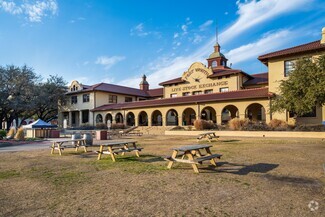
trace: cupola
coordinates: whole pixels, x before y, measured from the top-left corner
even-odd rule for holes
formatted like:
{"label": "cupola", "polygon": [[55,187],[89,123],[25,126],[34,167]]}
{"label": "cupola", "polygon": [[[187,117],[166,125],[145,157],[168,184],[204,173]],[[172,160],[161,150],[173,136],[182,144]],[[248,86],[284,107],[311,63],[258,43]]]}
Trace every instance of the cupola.
{"label": "cupola", "polygon": [[140,90],[148,91],[149,89],[149,84],[146,80],[146,75],[143,75],[142,78],[142,80],[139,85],[140,86]]}
{"label": "cupola", "polygon": [[220,46],[217,41],[214,47],[214,51],[209,57],[207,60],[208,62],[208,67],[216,68],[220,69],[225,68],[229,68],[227,67],[227,63],[228,59],[220,52]]}

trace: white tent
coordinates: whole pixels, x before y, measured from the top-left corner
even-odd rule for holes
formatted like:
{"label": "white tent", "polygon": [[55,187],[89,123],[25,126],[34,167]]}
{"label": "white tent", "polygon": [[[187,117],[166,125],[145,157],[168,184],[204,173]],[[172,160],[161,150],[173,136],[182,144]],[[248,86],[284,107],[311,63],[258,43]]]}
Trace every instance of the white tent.
{"label": "white tent", "polygon": [[32,123],[27,125],[23,125],[23,127],[26,133],[26,137],[30,137],[33,138],[37,137],[42,138],[48,138],[53,137],[52,135],[54,131],[58,131],[51,128],[57,128],[57,126],[55,125],[50,124],[40,119],[38,119],[38,120]]}
{"label": "white tent", "polygon": [[24,130],[25,129],[36,128],[55,128],[58,126],[50,124],[40,119],[39,119],[37,120],[32,123],[27,125],[23,125]]}

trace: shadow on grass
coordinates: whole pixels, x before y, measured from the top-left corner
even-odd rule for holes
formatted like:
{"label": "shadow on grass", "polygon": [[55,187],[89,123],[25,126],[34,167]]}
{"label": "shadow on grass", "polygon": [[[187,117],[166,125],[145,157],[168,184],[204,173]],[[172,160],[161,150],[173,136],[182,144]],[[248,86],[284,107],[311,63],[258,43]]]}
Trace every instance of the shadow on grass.
{"label": "shadow on grass", "polygon": [[[250,173],[266,173],[278,167],[280,165],[278,164],[260,163],[249,165],[237,164],[226,162],[218,162],[217,165],[217,167],[215,167],[211,165],[207,168],[202,168],[203,171],[204,170],[209,170],[217,172],[228,173],[239,175],[247,175]],[[200,169],[201,171],[201,168],[199,168]]]}
{"label": "shadow on grass", "polygon": [[275,181],[279,182],[292,184],[297,185],[297,184],[300,185],[313,186],[317,187],[322,186],[319,182],[319,181],[309,178],[304,177],[300,177],[284,176],[278,175],[267,174],[263,175],[263,177],[270,181]]}
{"label": "shadow on grass", "polygon": [[234,140],[222,140],[220,141],[226,143],[233,142],[240,142],[242,140],[238,140],[232,139]]}

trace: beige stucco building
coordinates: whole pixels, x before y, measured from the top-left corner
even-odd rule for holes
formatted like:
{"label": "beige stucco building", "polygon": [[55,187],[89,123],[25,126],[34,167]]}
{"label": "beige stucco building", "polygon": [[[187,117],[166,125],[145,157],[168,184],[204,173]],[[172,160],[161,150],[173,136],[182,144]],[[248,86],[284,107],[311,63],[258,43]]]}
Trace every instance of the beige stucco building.
{"label": "beige stucco building", "polygon": [[[95,125],[99,123],[123,123],[130,126],[181,126],[192,125],[195,119],[201,119],[210,120],[218,124],[225,123],[234,117],[247,118],[256,121],[268,122],[275,118],[291,122],[289,112],[271,114],[269,111],[272,104],[272,97],[279,93],[279,81],[287,78],[295,60],[301,57],[314,57],[325,53],[325,29],[323,29],[321,40],[263,55],[257,58],[264,64],[268,66],[268,72],[250,75],[240,70],[230,68],[227,64],[227,59],[220,51],[220,46],[218,42],[214,47],[214,51],[207,59],[207,65],[195,61],[182,76],[159,84],[163,87],[151,90],[145,76],[143,76],[139,89],[110,84],[102,83],[89,86],[81,84],[77,81],[72,81],[67,94],[67,102],[63,105],[59,105],[59,124],[62,125],[65,118],[68,122],[68,126],[72,127],[84,125]],[[318,107],[313,114],[309,114],[308,117],[298,117],[296,122],[307,124],[321,124],[325,122],[325,107]]]}

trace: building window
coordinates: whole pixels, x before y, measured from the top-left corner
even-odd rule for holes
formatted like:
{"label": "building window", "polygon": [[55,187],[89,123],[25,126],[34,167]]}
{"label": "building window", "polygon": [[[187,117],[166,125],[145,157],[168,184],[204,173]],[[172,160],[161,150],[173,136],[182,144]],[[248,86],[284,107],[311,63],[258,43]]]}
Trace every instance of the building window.
{"label": "building window", "polygon": [[132,102],[133,101],[132,97],[125,97],[125,102]]}
{"label": "building window", "polygon": [[229,90],[229,88],[227,87],[222,87],[224,88],[220,88],[220,92],[228,92]]}
{"label": "building window", "polygon": [[284,61],[284,75],[285,77],[289,76],[290,72],[294,70],[294,68],[295,60],[287,60],[289,61]]}
{"label": "building window", "polygon": [[202,91],[193,91],[192,95],[193,94],[194,95],[198,95],[202,94]]}
{"label": "building window", "polygon": [[207,90],[205,90],[204,93],[206,94],[213,93],[213,90],[211,89]]}
{"label": "building window", "polygon": [[185,96],[189,96],[190,94],[190,92],[185,92],[181,95]]}
{"label": "building window", "polygon": [[173,94],[170,94],[171,99],[172,98],[177,97],[177,94],[175,93],[171,93]]}
{"label": "building window", "polygon": [[83,110],[82,113],[82,123],[88,123],[89,121],[89,110]]}
{"label": "building window", "polygon": [[77,104],[77,96],[71,96],[71,104]]}
{"label": "building window", "polygon": [[89,102],[90,98],[90,95],[88,94],[83,94],[83,102],[86,103],[84,102]]}
{"label": "building window", "polygon": [[117,95],[109,95],[109,103],[117,103]]}
{"label": "building window", "polygon": [[212,67],[217,67],[217,61],[213,61],[212,63]]}

